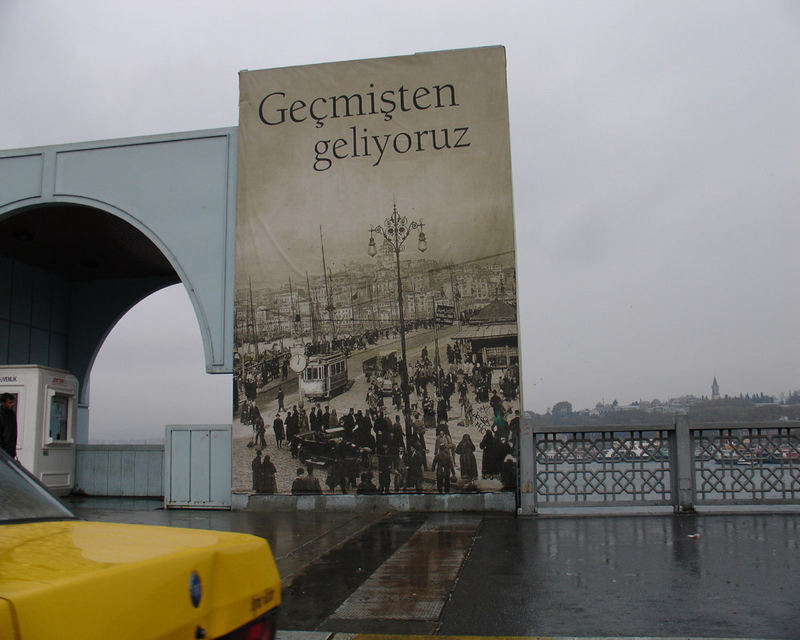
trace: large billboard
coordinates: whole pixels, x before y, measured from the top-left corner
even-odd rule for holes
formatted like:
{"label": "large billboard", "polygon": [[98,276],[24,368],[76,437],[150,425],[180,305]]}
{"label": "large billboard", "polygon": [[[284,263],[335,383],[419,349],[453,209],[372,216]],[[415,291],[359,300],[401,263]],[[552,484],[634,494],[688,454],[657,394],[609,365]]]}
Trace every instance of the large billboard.
{"label": "large billboard", "polygon": [[234,489],[262,493],[321,492],[352,493],[491,491],[513,490],[520,398],[514,230],[504,47],[490,47],[241,73],[236,245]]}

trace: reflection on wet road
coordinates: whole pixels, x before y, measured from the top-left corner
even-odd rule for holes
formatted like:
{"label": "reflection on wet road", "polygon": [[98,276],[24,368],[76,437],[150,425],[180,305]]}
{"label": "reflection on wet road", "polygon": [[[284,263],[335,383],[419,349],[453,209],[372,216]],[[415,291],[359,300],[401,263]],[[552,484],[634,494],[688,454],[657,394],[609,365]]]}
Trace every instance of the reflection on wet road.
{"label": "reflection on wet road", "polygon": [[365,631],[374,630],[416,633],[434,632],[446,603],[452,592],[482,521],[482,516],[475,514],[434,514],[430,515],[394,514],[373,525],[341,547],[327,554],[312,564],[285,589],[281,615],[283,629],[293,629],[339,631]]}
{"label": "reflection on wet road", "polygon": [[338,548],[320,557],[294,578],[291,584],[284,588],[281,609],[281,628],[296,629],[310,630],[315,629],[356,589],[390,556],[407,541],[425,520],[426,514],[392,514],[349,540]]}
{"label": "reflection on wet road", "polygon": [[431,514],[427,516],[391,516],[365,530],[351,548],[330,554],[306,570],[309,582],[317,582],[323,596],[304,587],[290,610],[282,612],[282,628],[291,628],[341,633],[473,636],[498,636],[622,637],[797,638],[796,602],[800,595],[800,518],[797,514],[771,515],[669,516],[519,519],[471,514]]}
{"label": "reflection on wet road", "polygon": [[438,629],[441,634],[613,637],[800,638],[797,604],[800,594],[800,516],[796,514],[561,518],[514,520],[510,518],[487,518]]}
{"label": "reflection on wet road", "polygon": [[342,620],[367,620],[371,619],[437,622],[449,595],[454,587],[459,573],[481,521],[481,517],[476,515],[455,515],[438,514],[429,519],[411,539],[388,560],[354,593],[334,612],[332,618]]}

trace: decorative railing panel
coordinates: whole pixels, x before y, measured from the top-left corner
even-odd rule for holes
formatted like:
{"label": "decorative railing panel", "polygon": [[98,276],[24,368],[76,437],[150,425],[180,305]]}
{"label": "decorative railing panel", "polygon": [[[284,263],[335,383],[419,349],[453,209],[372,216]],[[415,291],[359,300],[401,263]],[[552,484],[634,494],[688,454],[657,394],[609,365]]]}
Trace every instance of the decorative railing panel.
{"label": "decorative railing panel", "polygon": [[696,504],[709,504],[800,503],[800,441],[796,435],[797,429],[766,427],[726,428],[703,426],[691,430],[694,449],[694,491]]}
{"label": "decorative railing panel", "polygon": [[538,506],[672,505],[672,478],[670,464],[670,434],[674,431],[671,426],[656,426],[644,431],[622,427],[576,428],[572,431],[561,429],[536,434],[535,448],[536,468],[536,498]]}
{"label": "decorative railing panel", "polygon": [[784,420],[766,423],[689,424],[687,414],[676,414],[672,425],[641,426],[638,430],[630,426],[534,427],[528,423],[533,440],[534,473],[522,489],[535,497],[535,508],[562,507],[642,505],[646,506],[671,505],[678,512],[691,512],[696,505],[764,504],[800,504],[800,422]]}

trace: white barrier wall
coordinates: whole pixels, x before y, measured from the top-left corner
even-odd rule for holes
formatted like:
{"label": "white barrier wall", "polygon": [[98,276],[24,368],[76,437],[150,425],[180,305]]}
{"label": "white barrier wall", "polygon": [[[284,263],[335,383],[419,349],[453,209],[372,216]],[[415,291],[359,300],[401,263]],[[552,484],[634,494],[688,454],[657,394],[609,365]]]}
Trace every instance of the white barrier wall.
{"label": "white barrier wall", "polygon": [[83,444],[76,447],[76,490],[95,496],[135,496],[160,497],[164,495],[163,485],[164,445],[95,445]]}
{"label": "white barrier wall", "polygon": [[167,425],[165,436],[165,474],[164,487],[165,508],[231,508],[232,459],[231,442],[231,424],[225,425]]}

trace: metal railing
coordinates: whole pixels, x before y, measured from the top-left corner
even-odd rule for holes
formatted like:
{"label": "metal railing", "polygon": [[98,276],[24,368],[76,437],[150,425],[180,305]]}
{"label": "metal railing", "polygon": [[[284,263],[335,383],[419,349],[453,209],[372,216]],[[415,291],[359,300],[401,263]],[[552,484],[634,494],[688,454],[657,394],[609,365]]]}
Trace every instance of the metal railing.
{"label": "metal railing", "polygon": [[634,426],[627,425],[531,427],[533,435],[533,486],[527,489],[533,493],[536,509],[551,507],[579,507],[672,506],[675,511],[692,511],[696,505],[743,504],[800,504],[800,422],[778,422],[703,424],[690,425],[686,415],[676,415],[671,423]]}
{"label": "metal railing", "polygon": [[800,504],[800,446],[798,442],[800,428],[784,426],[780,423],[767,427],[760,423],[735,425],[707,424],[691,427],[694,459],[694,504]]}

